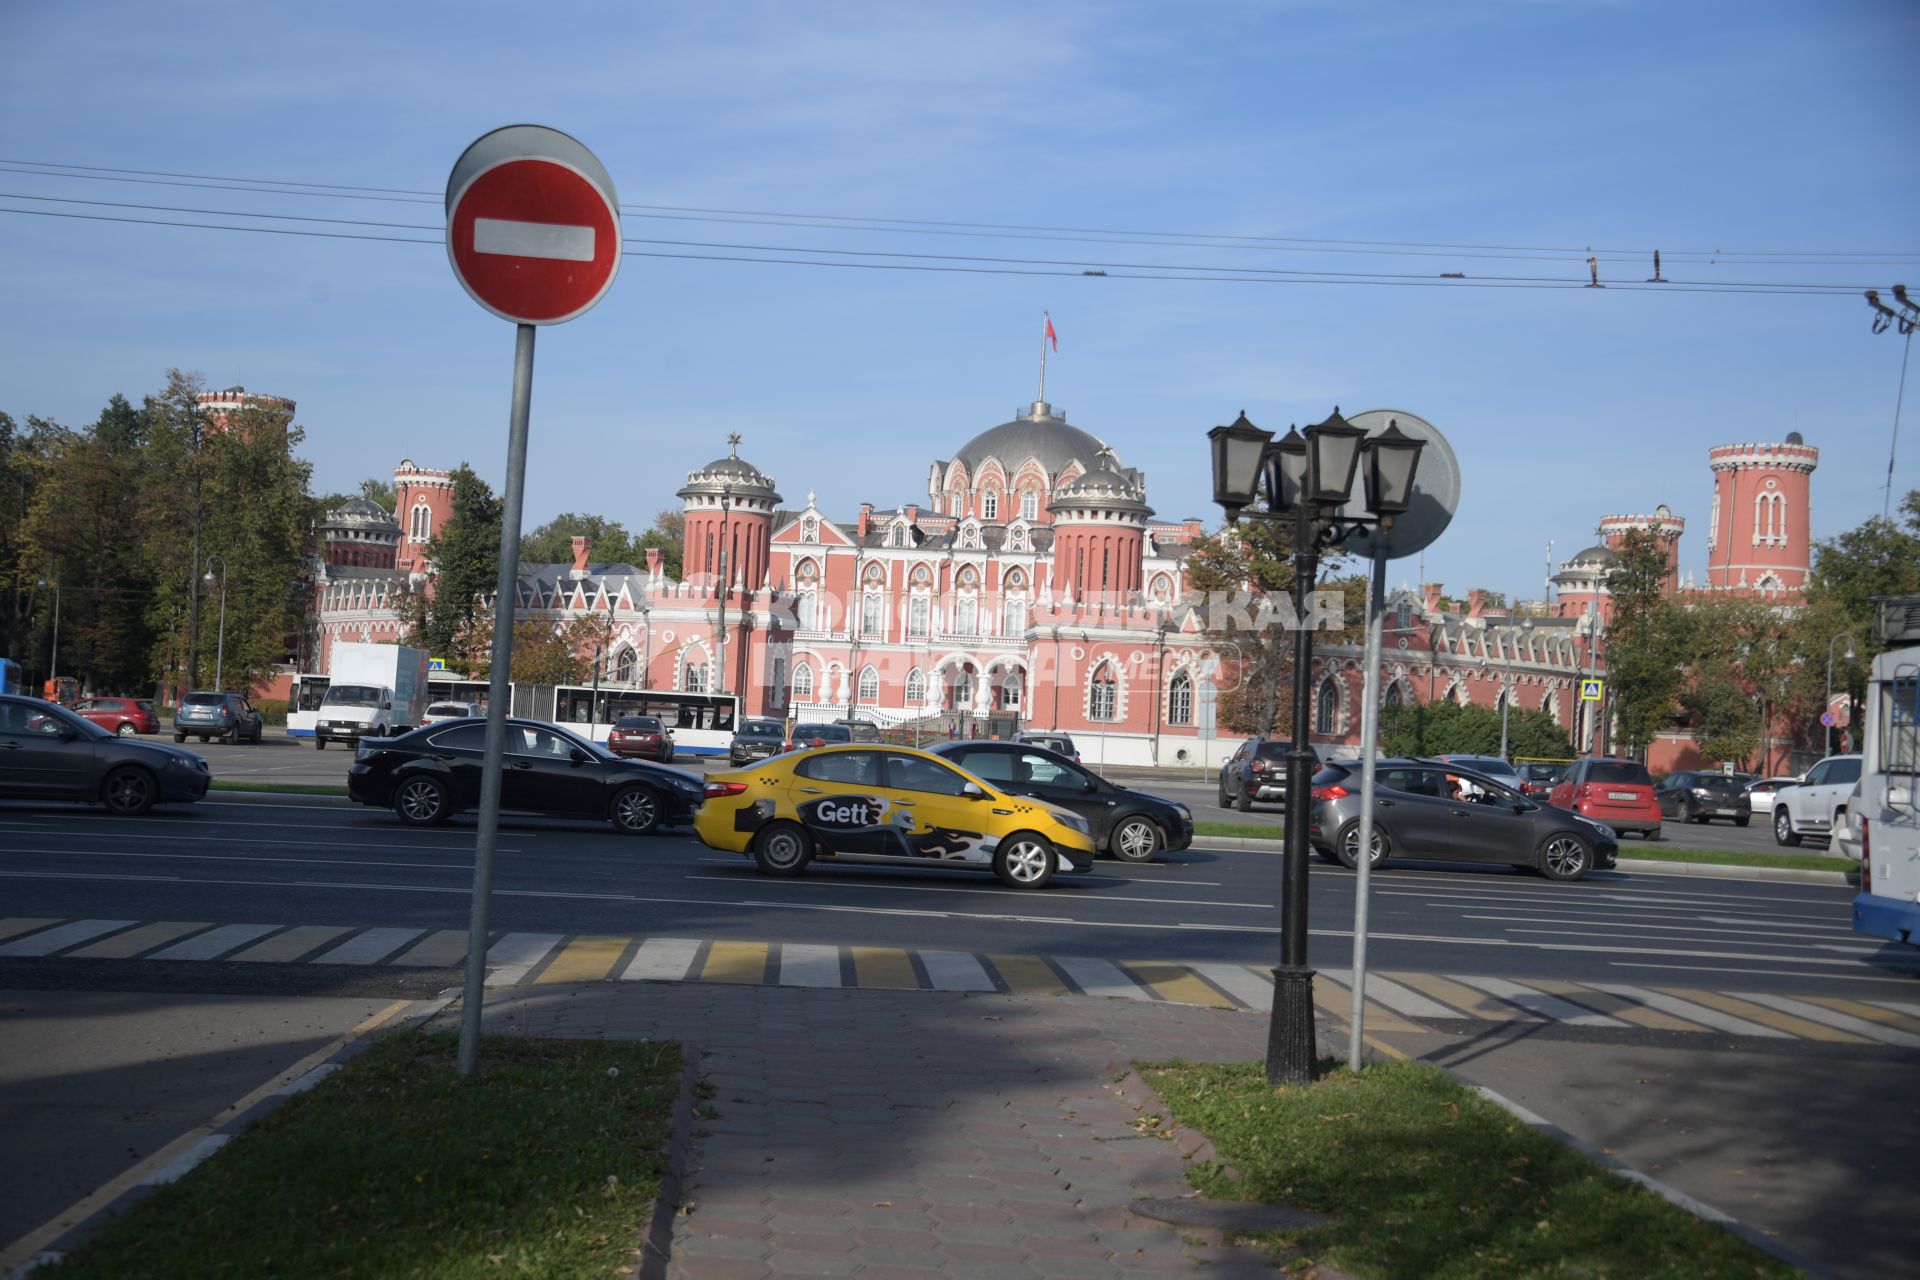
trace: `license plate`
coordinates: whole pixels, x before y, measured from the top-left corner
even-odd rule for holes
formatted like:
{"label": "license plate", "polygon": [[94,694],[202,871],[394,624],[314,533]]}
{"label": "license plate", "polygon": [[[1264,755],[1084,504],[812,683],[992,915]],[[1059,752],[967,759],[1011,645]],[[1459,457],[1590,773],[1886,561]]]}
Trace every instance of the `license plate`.
{"label": "license plate", "polygon": [[1640,798],[1634,793],[1622,792],[1608,792],[1609,799],[1620,801],[1635,801]]}

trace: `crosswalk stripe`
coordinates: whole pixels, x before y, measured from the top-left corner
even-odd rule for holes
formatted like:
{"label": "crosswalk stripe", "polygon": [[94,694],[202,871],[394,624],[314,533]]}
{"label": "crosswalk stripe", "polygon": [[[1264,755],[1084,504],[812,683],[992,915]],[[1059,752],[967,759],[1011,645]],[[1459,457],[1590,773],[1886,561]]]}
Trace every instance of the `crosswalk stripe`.
{"label": "crosswalk stripe", "polygon": [[348,926],[297,926],[227,958],[234,961],[274,963],[290,962],[350,931]]}
{"label": "crosswalk stripe", "polygon": [[1920,1018],[1920,1003],[1897,1001],[1876,1000],[1871,1002],[1883,1008]]}
{"label": "crosswalk stripe", "polygon": [[621,977],[625,980],[680,981],[686,979],[702,944],[699,940],[669,938],[648,938],[641,946]]}
{"label": "crosswalk stripe", "polygon": [[1453,1007],[1443,1016],[1455,1019],[1465,1017],[1494,1021],[1543,1022],[1547,1020],[1535,1013],[1497,1002],[1485,993],[1437,975],[1401,972],[1396,974],[1396,980],[1405,984],[1424,994]]}
{"label": "crosswalk stripe", "polygon": [[851,948],[856,974],[856,985],[863,988],[890,989],[919,989],[920,983],[906,951],[895,948],[856,947]]}
{"label": "crosswalk stripe", "polygon": [[223,926],[184,940],[151,955],[147,959],[175,961],[202,961],[213,960],[278,930],[281,926],[274,924],[237,924]]}
{"label": "crosswalk stripe", "polygon": [[46,927],[59,922],[59,918],[0,918],[0,939],[5,939]]}
{"label": "crosswalk stripe", "polygon": [[626,936],[579,936],[560,951],[536,979],[536,984],[598,981],[607,978],[632,940]]}
{"label": "crosswalk stripe", "polygon": [[[1458,1016],[1454,1011],[1403,985],[1382,972],[1369,971],[1366,980],[1368,1003],[1376,1003],[1398,1014],[1413,1018],[1453,1018]],[[1350,990],[1353,984],[1352,969],[1328,968],[1321,970]]]}
{"label": "crosswalk stripe", "polygon": [[1586,983],[1589,987],[1658,1009],[1673,1016],[1719,1030],[1742,1035],[1786,1039],[1793,1038],[1782,1031],[1656,990],[1621,984]]}
{"label": "crosswalk stripe", "polygon": [[1626,1023],[1604,1014],[1594,1012],[1555,995],[1541,992],[1511,981],[1495,977],[1472,977],[1455,974],[1451,976],[1454,981],[1482,990],[1518,1006],[1556,1021],[1580,1026],[1625,1027]]}
{"label": "crosswalk stripe", "polygon": [[1177,965],[1163,963],[1128,961],[1125,967],[1137,978],[1144,982],[1165,1001],[1183,1004],[1217,1007],[1233,1007],[1232,1002],[1187,970]]}
{"label": "crosswalk stripe", "polygon": [[768,952],[768,943],[714,942],[709,949],[708,958],[699,975],[698,981],[755,985],[764,982]]}
{"label": "crosswalk stripe", "polygon": [[932,985],[936,990],[957,991],[990,992],[997,989],[978,958],[969,953],[945,951],[921,951],[920,956]]}
{"label": "crosswalk stripe", "polygon": [[1023,995],[1069,995],[1068,989],[1045,961],[1033,956],[990,954],[988,959],[1011,993]]}
{"label": "crosswalk stripe", "polygon": [[[1317,971],[1314,992],[1316,1005],[1343,1022],[1350,1020],[1352,1015],[1352,971],[1344,969],[1322,969]],[[1369,997],[1364,1010],[1365,1030],[1380,1032],[1418,1032],[1425,1029],[1402,1018]],[[1377,978],[1369,973],[1368,984],[1370,991]]]}
{"label": "crosswalk stripe", "polygon": [[1152,999],[1147,992],[1129,978],[1125,972],[1111,962],[1091,957],[1052,957],[1055,964],[1087,995],[1124,998],[1145,1001]]}
{"label": "crosswalk stripe", "polygon": [[1205,963],[1189,965],[1193,971],[1218,987],[1245,1007],[1256,1010],[1267,1010],[1272,1006],[1273,988],[1270,982],[1248,967],[1222,963]]}
{"label": "crosswalk stripe", "polygon": [[311,963],[322,964],[374,964],[423,934],[424,930],[405,928],[376,928],[367,930],[314,959]]}
{"label": "crosswalk stripe", "polygon": [[460,964],[466,956],[469,931],[465,929],[437,930],[392,961],[394,965],[425,967],[450,967]]}
{"label": "crosswalk stripe", "polygon": [[781,985],[822,988],[842,986],[839,947],[826,945],[782,944],[780,951],[778,980]]}
{"label": "crosswalk stripe", "polygon": [[1881,1023],[1909,1033],[1920,1034],[1920,1010],[1914,1015],[1907,1015],[1866,1002],[1826,996],[1804,996],[1800,999],[1858,1017]]}
{"label": "crosswalk stripe", "polygon": [[1861,1038],[1816,1022],[1775,1009],[1764,1003],[1717,992],[1696,989],[1685,993],[1691,998],[1727,1013],[1766,1025],[1793,1037],[1840,1043],[1866,1043]]}
{"label": "crosswalk stripe", "polygon": [[1639,1005],[1622,997],[1594,990],[1570,981],[1530,978],[1530,983],[1538,989],[1575,998],[1577,1002],[1632,1024],[1651,1029],[1695,1033],[1705,1031],[1704,1027],[1650,1007]]}
{"label": "crosswalk stripe", "polygon": [[207,929],[211,926],[206,922],[155,922],[118,934],[68,953],[68,958],[94,958],[126,959],[161,946],[185,935]]}
{"label": "crosswalk stripe", "polygon": [[0,957],[41,957],[135,925],[137,921],[117,920],[83,919],[40,932],[0,945]]}
{"label": "crosswalk stripe", "polygon": [[1779,1010],[1784,1013],[1861,1037],[1909,1048],[1920,1047],[1920,1037],[1894,1028],[1818,1005],[1786,997],[1764,994],[1743,993],[1741,998]]}
{"label": "crosswalk stripe", "polygon": [[538,963],[562,941],[562,935],[536,933],[508,933],[491,946],[485,958],[488,975],[484,984],[489,987],[506,987],[516,985]]}

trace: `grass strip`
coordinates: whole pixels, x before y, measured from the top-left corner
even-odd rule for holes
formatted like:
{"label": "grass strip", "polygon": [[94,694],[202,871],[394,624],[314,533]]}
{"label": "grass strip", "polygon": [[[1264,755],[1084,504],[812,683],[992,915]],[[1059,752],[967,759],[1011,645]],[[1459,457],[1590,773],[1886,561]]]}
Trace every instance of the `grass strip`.
{"label": "grass strip", "polygon": [[180,1181],[158,1189],[63,1262],[35,1273],[45,1277],[294,1277],[391,1276],[442,1278],[521,1276],[603,1279],[630,1263],[664,1170],[663,1144],[678,1086],[679,1046],[671,1042],[616,1042],[487,1037],[479,1044],[480,1070],[465,1080],[454,1072],[457,1036],[406,1031],[385,1038],[309,1092],[292,1098]]}
{"label": "grass strip", "polygon": [[1619,845],[1619,858],[1686,863],[1700,863],[1736,866],[1843,872],[1856,871],[1859,865],[1852,860],[1840,855],[1828,856],[1722,851],[1648,845],[1638,842],[1630,844],[1624,842]]}
{"label": "grass strip", "polygon": [[1194,822],[1195,836],[1205,836],[1281,840],[1284,834],[1283,827],[1276,825],[1247,824],[1220,822]]}
{"label": "grass strip", "polygon": [[1181,1125],[1204,1132],[1240,1178],[1230,1180],[1218,1166],[1192,1166],[1191,1180],[1207,1196],[1278,1203],[1332,1214],[1332,1223],[1313,1231],[1260,1234],[1253,1239],[1303,1250],[1311,1259],[1367,1277],[1475,1280],[1480,1277],[1615,1277],[1619,1280],[1716,1280],[1798,1274],[1721,1227],[1700,1220],[1520,1122],[1425,1063],[1397,1062],[1371,1064],[1358,1076],[1328,1060],[1323,1079],[1309,1087],[1268,1087],[1261,1064],[1166,1064],[1140,1067]]}
{"label": "grass strip", "polygon": [[269,783],[235,780],[213,779],[209,789],[219,791],[265,793],[280,793],[348,797],[348,792],[344,786],[319,784]]}

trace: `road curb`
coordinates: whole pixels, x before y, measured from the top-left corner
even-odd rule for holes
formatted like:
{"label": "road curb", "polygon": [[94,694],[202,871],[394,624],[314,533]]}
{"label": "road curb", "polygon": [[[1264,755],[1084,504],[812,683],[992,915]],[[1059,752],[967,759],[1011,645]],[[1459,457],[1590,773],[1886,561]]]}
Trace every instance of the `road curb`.
{"label": "road curb", "polygon": [[679,1091],[674,1104],[665,1147],[665,1168],[646,1223],[640,1234],[640,1256],[629,1274],[636,1280],[666,1280],[670,1263],[673,1232],[685,1194],[686,1178],[692,1144],[701,1052],[695,1044],[682,1038],[679,1042],[680,1056]]}
{"label": "road curb", "polygon": [[230,790],[214,788],[207,793],[206,800],[261,805],[320,805],[330,807],[351,807],[354,802],[344,795],[319,794],[294,792],[273,792]]}
{"label": "road curb", "polygon": [[0,1280],[17,1280],[68,1255],[104,1226],[160,1187],[180,1179],[251,1125],[281,1106],[287,1099],[307,1091],[371,1046],[375,1038],[392,1030],[421,1025],[452,1002],[458,991],[450,990],[431,1000],[406,1002],[412,1008],[386,1011],[344,1033],[330,1044],[295,1065],[307,1064],[304,1071],[276,1089],[260,1088],[241,1098],[207,1123],[192,1129],[66,1210],[0,1250],[0,1265],[8,1266]]}
{"label": "road curb", "polygon": [[1536,1131],[1578,1151],[1620,1178],[1639,1184],[1676,1207],[1700,1219],[1721,1226],[1759,1250],[1817,1280],[1838,1280],[1837,1276],[1790,1247],[1735,1218],[1644,1173],[1489,1088],[1466,1081],[1444,1066],[1428,1063],[1445,1072],[1459,1084],[1497,1106]]}
{"label": "road curb", "polygon": [[[1828,871],[1729,864],[1672,862],[1621,857],[1613,870],[1642,874],[1660,874],[1719,879],[1835,885],[1859,885],[1858,869]],[[1198,852],[1254,851],[1278,854],[1285,850],[1280,839],[1197,836],[1190,848]]]}

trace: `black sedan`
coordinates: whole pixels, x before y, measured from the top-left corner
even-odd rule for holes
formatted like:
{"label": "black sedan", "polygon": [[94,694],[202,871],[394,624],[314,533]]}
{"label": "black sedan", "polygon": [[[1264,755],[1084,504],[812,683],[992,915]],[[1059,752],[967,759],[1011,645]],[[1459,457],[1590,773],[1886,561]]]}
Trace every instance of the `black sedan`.
{"label": "black sedan", "polygon": [[1728,818],[1738,826],[1747,826],[1752,815],[1746,789],[1756,780],[1751,774],[1737,773],[1680,771],[1666,775],[1654,788],[1663,818],[1677,818],[1689,823],[1705,824],[1716,818]]}
{"label": "black sedan", "polygon": [[1191,812],[1183,804],[1115,785],[1059,753],[1029,743],[965,740],[938,743],[927,748],[982,780],[1062,807],[1088,820],[1094,847],[1126,862],[1150,862],[1163,850],[1181,850],[1190,846],[1194,832]]}
{"label": "black sedan", "polygon": [[113,815],[142,815],[156,803],[191,803],[205,797],[211,783],[207,761],[192,752],[161,744],[126,740],[59,705],[28,697],[0,695],[0,797],[40,801],[61,800],[103,804]]}
{"label": "black sedan", "polygon": [[[609,821],[624,834],[647,834],[660,826],[688,823],[704,797],[700,778],[668,767],[617,757],[552,724],[509,718],[501,797],[502,811]],[[348,795],[358,803],[393,808],[402,820],[413,825],[435,825],[459,811],[479,808],[487,721],[472,717],[433,725],[387,739],[361,739],[348,778]]]}
{"label": "black sedan", "polygon": [[741,722],[729,746],[729,763],[738,765],[780,754],[785,750],[784,725],[779,720],[761,719],[748,719]]}

